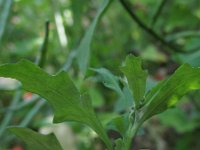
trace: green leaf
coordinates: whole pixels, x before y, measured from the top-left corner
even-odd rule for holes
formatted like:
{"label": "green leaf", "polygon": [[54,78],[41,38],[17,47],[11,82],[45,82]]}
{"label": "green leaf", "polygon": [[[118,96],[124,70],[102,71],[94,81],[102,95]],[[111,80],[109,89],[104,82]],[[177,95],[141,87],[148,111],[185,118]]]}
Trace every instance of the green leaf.
{"label": "green leaf", "polygon": [[144,104],[148,103],[151,99],[152,96],[153,98],[154,94],[156,94],[158,91],[162,86],[164,84],[165,80],[161,81],[160,81],[155,85],[157,86],[152,87],[152,88],[147,94],[146,92]]}
{"label": "green leaf", "polygon": [[182,133],[188,133],[193,131],[194,129],[199,127],[199,123],[198,118],[200,117],[196,116],[189,116],[179,108],[174,108],[166,111],[161,114],[158,115],[160,122],[165,126],[169,127],[173,127],[177,132]]}
{"label": "green leaf", "polygon": [[125,150],[125,146],[123,141],[120,137],[119,139],[115,140],[115,146],[114,150]]}
{"label": "green leaf", "polygon": [[32,150],[62,150],[61,146],[58,141],[55,135],[54,134],[44,135],[38,133],[32,130],[27,128],[15,127],[10,127],[12,128],[8,128],[8,130],[15,134],[18,137],[26,143],[28,147]]}
{"label": "green leaf", "polygon": [[80,43],[79,47],[77,49],[77,59],[79,67],[79,68],[84,75],[87,69],[88,64],[90,57],[90,47],[94,32],[97,25],[99,21],[113,0],[103,0],[103,1],[98,11],[96,16],[87,30],[85,34]]}
{"label": "green leaf", "polygon": [[121,70],[124,74],[126,77],[128,81],[129,86],[132,91],[133,96],[135,101],[135,106],[137,109],[139,105],[141,100],[143,99],[145,92],[146,86],[147,72],[142,69],[142,59],[140,57],[136,57],[133,55],[129,55],[128,57],[127,55],[125,62],[125,66],[122,67]]}
{"label": "green leaf", "polygon": [[174,74],[168,79],[161,82],[148,93],[146,97],[147,105],[146,103],[146,108],[142,117],[140,121],[140,124],[152,116],[156,114],[160,113],[173,106],[179,101],[181,97],[188,93],[188,92],[196,89],[200,89],[200,68],[194,68],[187,64],[184,64],[176,70]]}
{"label": "green leaf", "polygon": [[120,133],[120,135],[124,137],[124,136],[126,133],[128,126],[129,120],[127,114],[125,114],[114,118],[107,124],[107,128],[110,129],[111,129]]}
{"label": "green leaf", "polygon": [[49,75],[40,68],[31,62],[26,60],[23,60],[15,64],[7,64],[0,66],[0,76],[5,77],[13,78],[19,80],[22,84],[24,89],[31,92],[39,95],[48,101],[52,107],[54,111],[54,120],[53,118],[54,123],[58,123],[66,121],[75,121],[83,123],[89,126],[99,135],[109,148],[111,148],[111,145],[109,139],[104,130],[93,109],[89,96],[86,94],[81,95],[69,77],[67,73],[63,71],[54,76]]}
{"label": "green leaf", "polygon": [[120,95],[124,94],[123,93],[119,85],[119,78],[115,76],[108,70],[104,68],[100,68],[96,69],[90,69],[96,72],[100,75],[100,79],[104,85],[106,87],[113,90],[119,94]]}
{"label": "green leaf", "polygon": [[132,106],[132,97],[130,96],[131,94],[128,88],[126,83],[123,84],[125,84],[123,90],[121,88],[119,84],[119,77],[118,77],[114,75],[108,70],[104,68],[101,68],[97,69],[90,69],[98,73],[100,77],[100,82],[101,80],[104,85],[104,86],[110,89],[111,89],[117,93],[119,97],[117,102],[116,103],[115,107],[115,111],[120,112],[131,106]]}
{"label": "green leaf", "polygon": [[93,106],[94,107],[99,107],[103,105],[104,103],[104,98],[102,94],[101,94],[99,90],[94,87],[93,87],[89,89],[89,94],[91,98]]}
{"label": "green leaf", "polygon": [[128,83],[124,83],[124,86],[122,92],[124,93],[121,95],[120,96],[116,103],[115,102],[115,106],[114,108],[116,112],[121,112],[128,109],[133,106],[133,101],[134,101],[130,90],[127,84]]}

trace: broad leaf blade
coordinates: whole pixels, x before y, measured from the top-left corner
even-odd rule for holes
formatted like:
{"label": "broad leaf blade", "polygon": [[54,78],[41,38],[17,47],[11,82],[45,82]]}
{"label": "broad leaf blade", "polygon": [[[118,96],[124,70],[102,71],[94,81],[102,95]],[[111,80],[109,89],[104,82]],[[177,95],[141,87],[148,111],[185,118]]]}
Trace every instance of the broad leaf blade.
{"label": "broad leaf blade", "polygon": [[28,147],[32,150],[62,150],[61,146],[56,138],[54,134],[44,135],[38,133],[27,128],[11,127],[9,130],[26,143]]}
{"label": "broad leaf blade", "polygon": [[77,59],[79,67],[79,68],[83,74],[85,74],[88,64],[90,57],[89,59],[90,55],[90,47],[94,32],[99,20],[100,20],[102,16],[106,10],[109,6],[110,3],[111,5],[112,0],[103,0],[103,1],[100,7],[99,8],[99,9],[96,16],[91,24],[88,29],[81,41],[79,46],[77,50],[78,51],[77,55]]}
{"label": "broad leaf blade", "polygon": [[179,101],[181,97],[188,93],[188,92],[196,89],[200,89],[200,68],[194,68],[189,65],[185,64],[178,68],[172,76],[168,79],[164,81],[163,81],[155,87],[153,89],[150,93],[147,94],[147,100],[146,109],[140,121],[141,124],[143,122],[152,116],[156,114],[160,113],[164,111],[170,107],[173,106]]}
{"label": "broad leaf blade", "polygon": [[139,57],[135,57],[134,55],[130,55],[126,57],[125,64],[121,69],[124,74],[126,77],[128,81],[129,86],[132,91],[133,96],[135,101],[136,109],[139,105],[141,99],[142,100],[145,93],[146,86],[147,72],[142,69],[142,59]]}
{"label": "broad leaf blade", "polygon": [[81,95],[69,77],[67,73],[63,71],[58,74],[54,76],[49,75],[40,68],[34,64],[26,60],[23,60],[18,63],[14,64],[8,64],[0,66],[0,76],[5,77],[13,78],[18,80],[21,82],[24,89],[31,92],[39,95],[48,101],[52,107],[54,111],[54,122],[57,123],[67,121],[75,121],[83,123],[89,126],[99,134],[99,135],[107,145],[108,147],[112,147],[107,136],[100,122],[97,118],[93,110],[89,97],[85,95]]}

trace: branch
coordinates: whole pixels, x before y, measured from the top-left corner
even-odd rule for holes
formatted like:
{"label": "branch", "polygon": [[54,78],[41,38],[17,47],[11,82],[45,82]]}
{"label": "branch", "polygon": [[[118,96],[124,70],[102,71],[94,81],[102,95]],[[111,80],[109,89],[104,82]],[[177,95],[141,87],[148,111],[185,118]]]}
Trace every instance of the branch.
{"label": "branch", "polygon": [[157,10],[152,19],[151,26],[153,27],[158,19],[158,18],[162,11],[165,5],[168,0],[162,0],[162,1],[159,6]]}
{"label": "branch", "polygon": [[131,17],[140,27],[155,39],[159,41],[162,44],[169,48],[170,52],[183,53],[188,54],[186,53],[190,53],[200,50],[198,49],[187,50],[182,50],[181,48],[174,45],[166,41],[160,36],[152,29],[148,27],[145,23],[140,20],[140,19],[135,13],[130,6],[132,5],[127,1],[125,0],[120,0],[120,2],[121,4]]}

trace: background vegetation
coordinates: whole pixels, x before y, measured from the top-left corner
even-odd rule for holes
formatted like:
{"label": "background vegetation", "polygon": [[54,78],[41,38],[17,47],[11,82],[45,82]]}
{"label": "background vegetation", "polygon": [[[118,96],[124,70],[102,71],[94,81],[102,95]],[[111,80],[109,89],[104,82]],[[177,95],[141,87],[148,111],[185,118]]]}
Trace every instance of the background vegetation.
{"label": "background vegetation", "polygon": [[[91,23],[97,15],[97,11],[101,4],[102,0],[43,0],[32,0],[28,1],[24,0],[0,0],[0,64],[11,62],[16,62],[23,58],[33,61],[37,60],[45,35],[45,22],[49,19],[49,35],[47,56],[44,68],[49,74],[54,74],[63,67],[70,75],[79,89],[83,91],[88,90],[95,108],[104,124],[105,124],[119,112],[123,104],[118,103],[119,95],[113,91],[105,87],[102,81],[102,76],[98,74],[90,69],[84,70],[80,64],[86,61],[89,68],[107,68],[115,75],[120,76],[122,75],[119,69],[126,56],[130,53],[143,58],[144,62],[144,66],[148,71],[150,75],[148,81],[147,88],[149,89],[159,81],[166,78],[172,74],[177,67],[184,63],[188,63],[196,67],[200,66],[200,0],[128,0],[114,0],[109,6],[104,14],[100,17],[93,35],[90,50],[90,56],[88,60],[85,53],[79,53],[81,40],[89,28]],[[63,146],[71,150],[78,149],[86,150],[93,149],[103,149],[103,145],[95,133],[89,128],[73,122],[51,125],[52,119],[52,113],[50,107],[36,95],[22,90],[22,97],[16,88],[20,85],[14,80],[0,78],[0,149],[8,149],[17,150],[26,148],[24,144],[6,130],[6,126],[15,125],[27,126],[42,133],[49,133],[54,131],[56,135],[61,141]],[[198,141],[200,137],[200,115],[200,91],[195,91],[183,97],[176,107],[152,118],[145,125],[134,140],[133,148],[138,149],[145,148],[161,150],[175,149],[176,150],[200,149],[200,145]],[[109,136],[114,139],[119,136],[115,131],[108,130]]]}

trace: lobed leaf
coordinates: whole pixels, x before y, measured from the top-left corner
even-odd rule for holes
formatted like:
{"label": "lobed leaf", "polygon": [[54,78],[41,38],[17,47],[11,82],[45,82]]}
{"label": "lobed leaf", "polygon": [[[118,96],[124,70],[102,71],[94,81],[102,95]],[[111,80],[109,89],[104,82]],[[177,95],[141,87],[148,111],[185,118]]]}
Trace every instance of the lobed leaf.
{"label": "lobed leaf", "polygon": [[67,73],[63,71],[54,76],[49,75],[40,68],[34,64],[29,61],[25,60],[21,60],[21,61],[15,64],[7,64],[0,66],[0,76],[3,77],[13,78],[18,80],[21,82],[24,89],[31,92],[39,95],[48,101],[52,107],[54,112],[54,120],[53,118],[54,123],[58,123],[66,121],[75,121],[83,123],[91,127],[99,135],[109,148],[111,148],[111,143],[110,145],[109,139],[105,132],[92,107],[91,102],[88,95],[86,94],[81,95],[69,77]]}
{"label": "lobed leaf", "polygon": [[16,127],[7,128],[9,129],[9,130],[26,143],[28,147],[32,150],[62,150],[61,146],[58,141],[55,135],[54,134],[44,135],[38,133],[32,130],[27,128]]}
{"label": "lobed leaf", "polygon": [[151,92],[146,95],[146,108],[142,117],[140,121],[140,124],[152,116],[156,114],[160,113],[164,111],[170,107],[175,105],[180,99],[180,98],[186,94],[190,91],[197,89],[200,89],[200,68],[194,68],[187,64],[184,64],[176,70],[174,74],[168,79],[161,82],[150,91]]}
{"label": "lobed leaf", "polygon": [[133,55],[129,55],[128,57],[127,55],[125,62],[125,66],[122,67],[121,70],[124,74],[126,77],[128,81],[129,87],[131,89],[135,102],[135,107],[137,108],[139,106],[140,102],[143,98],[145,93],[146,86],[147,74],[148,76],[147,72],[142,69],[142,59],[140,57],[136,57]]}

